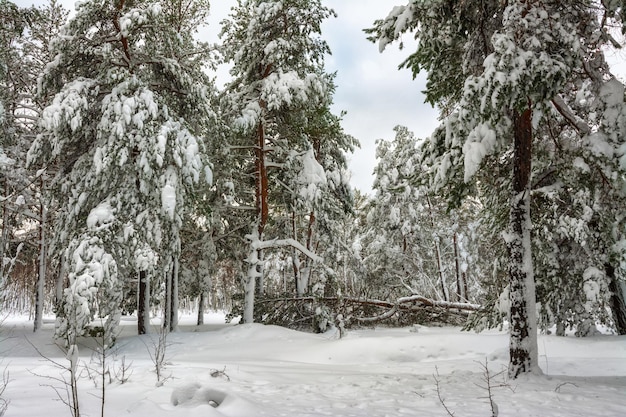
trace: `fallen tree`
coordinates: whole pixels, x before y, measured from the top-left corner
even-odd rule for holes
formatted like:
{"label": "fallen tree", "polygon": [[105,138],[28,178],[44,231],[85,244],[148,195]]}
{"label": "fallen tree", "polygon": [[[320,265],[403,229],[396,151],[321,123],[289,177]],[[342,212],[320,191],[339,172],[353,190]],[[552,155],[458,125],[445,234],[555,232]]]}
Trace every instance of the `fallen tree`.
{"label": "fallen tree", "polygon": [[347,297],[315,297],[311,296],[297,297],[290,296],[257,299],[259,321],[268,324],[273,324],[293,328],[305,328],[310,326],[318,330],[323,330],[324,326],[319,326],[320,320],[330,325],[339,321],[346,327],[360,324],[364,325],[382,322],[399,325],[438,323],[454,324],[458,325],[464,323],[471,312],[479,312],[483,306],[470,303],[451,302],[431,299],[417,295],[406,296],[393,301]]}

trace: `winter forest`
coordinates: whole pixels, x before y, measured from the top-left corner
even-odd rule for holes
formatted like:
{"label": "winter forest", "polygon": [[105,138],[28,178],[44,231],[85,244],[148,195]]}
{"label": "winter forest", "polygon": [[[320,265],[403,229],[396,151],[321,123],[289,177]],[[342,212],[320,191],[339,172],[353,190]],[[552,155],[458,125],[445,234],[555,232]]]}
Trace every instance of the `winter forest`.
{"label": "winter forest", "polygon": [[[395,47],[404,54],[397,70],[428,74],[424,99],[438,112],[437,128],[425,138],[398,124],[394,136],[377,140],[373,189],[363,193],[352,186],[348,161],[360,142],[341,125],[345,113],[332,111],[337,76],[324,65],[331,53],[321,27],[327,19],[343,19],[321,0],[238,0],[218,29],[220,42],[210,43],[197,34],[211,15],[210,0],[84,0],[72,12],[55,0],[41,6],[24,7],[0,0],[0,345],[0,415],[38,416],[20,405],[20,378],[39,384],[64,415],[176,415],[176,407],[186,403],[185,415],[459,415],[626,415],[626,403],[620,395],[626,388],[626,105],[625,79],[613,74],[605,53],[626,46],[626,0],[400,0],[361,33],[382,54]],[[479,364],[452,365],[450,357],[424,374],[431,380],[397,380],[412,399],[396,398],[395,387],[382,385],[383,398],[395,404],[357,410],[341,396],[334,410],[315,408],[327,391],[341,391],[339,383],[311,390],[317,398],[273,409],[243,395],[260,376],[249,369],[237,385],[235,357],[265,362],[250,347],[257,346],[279,366],[288,346],[266,345],[270,339],[285,340],[329,357],[381,354],[404,374],[391,352],[428,336],[439,343],[475,345]],[[218,344],[233,339],[232,354],[209,354],[213,369],[200,381],[190,369],[174,371],[169,355],[202,363],[192,343]],[[578,347],[591,359],[604,350],[622,366],[599,374],[559,364],[558,356]],[[593,403],[595,412],[579,408],[574,387],[594,388],[594,379],[546,381],[553,372],[581,377],[601,376],[608,396]],[[157,387],[132,389],[150,399],[133,409],[123,407],[119,385],[146,382],[141,360],[156,375]],[[524,408],[536,400],[533,383],[556,395],[569,390],[571,409]],[[345,396],[368,396],[388,374],[348,377],[347,381],[371,384]],[[36,370],[19,369],[21,349],[37,351],[28,361]],[[223,86],[216,82],[216,68],[227,64],[230,78]],[[462,380],[476,377],[480,388],[468,395]],[[135,365],[120,363],[116,348],[135,358]],[[167,406],[160,406],[153,391],[166,389]],[[556,397],[540,394],[541,401],[552,404]],[[293,379],[303,381],[313,365]],[[555,346],[553,363],[546,346]]]}

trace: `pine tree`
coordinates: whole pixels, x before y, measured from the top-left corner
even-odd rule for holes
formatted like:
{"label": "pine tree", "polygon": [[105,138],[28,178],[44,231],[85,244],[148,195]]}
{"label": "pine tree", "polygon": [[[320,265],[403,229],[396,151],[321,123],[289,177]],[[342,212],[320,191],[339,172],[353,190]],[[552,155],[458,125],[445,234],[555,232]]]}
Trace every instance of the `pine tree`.
{"label": "pine tree", "polygon": [[[8,152],[11,169],[3,173],[4,190],[8,194],[3,196],[3,221],[2,254],[8,249],[12,254],[9,263],[4,262],[0,269],[11,268],[20,253],[38,259],[36,270],[34,330],[41,328],[45,296],[45,283],[47,275],[48,260],[46,255],[49,210],[48,203],[43,198],[42,191],[46,183],[46,174],[26,167],[26,155],[28,148],[39,131],[38,121],[43,109],[43,102],[37,98],[36,91],[37,77],[51,57],[48,49],[50,36],[54,36],[66,19],[67,13],[56,1],[52,0],[49,4],[38,8],[19,9],[5,0],[1,3],[3,22],[3,36],[2,61],[5,66],[2,71],[2,94],[7,104],[6,122],[3,138],[3,145]],[[3,254],[0,258],[5,259]]]}
{"label": "pine tree", "polygon": [[[446,202],[427,188],[419,176],[421,172],[420,141],[405,127],[399,126],[395,128],[396,136],[392,141],[379,140],[377,148],[378,162],[375,169],[374,196],[370,202],[367,217],[368,236],[364,240],[367,255],[364,260],[369,267],[368,276],[375,280],[382,279],[382,283],[373,282],[370,286],[374,288],[398,288],[390,299],[396,299],[406,294],[407,289],[413,295],[421,295],[436,300],[466,302],[468,298],[468,279],[467,272],[470,255],[468,245],[471,229],[477,227],[470,213],[475,210],[476,202],[468,201],[456,210],[448,211]],[[375,297],[391,296],[379,294]]]}
{"label": "pine tree", "polygon": [[222,35],[224,39],[223,51],[225,59],[233,64],[231,72],[233,80],[227,87],[233,116],[236,120],[235,143],[231,143],[231,148],[247,155],[246,161],[251,162],[248,168],[252,175],[255,217],[251,232],[247,236],[250,246],[246,262],[248,266],[244,279],[244,322],[253,322],[255,293],[263,291],[263,271],[264,249],[275,246],[292,246],[314,259],[320,259],[300,243],[290,238],[272,242],[265,239],[275,200],[280,201],[281,184],[277,184],[271,171],[283,167],[292,150],[304,150],[312,145],[304,136],[294,136],[291,121],[300,119],[294,113],[320,106],[329,90],[329,77],[323,73],[323,55],[329,51],[326,43],[319,38],[321,22],[335,13],[323,6],[319,0],[292,0],[284,1],[240,0],[234,10],[230,20],[224,22]]}
{"label": "pine tree", "polygon": [[146,332],[150,294],[148,280],[177,280],[177,266],[181,251],[180,232],[185,213],[185,203],[194,186],[204,178],[210,180],[210,170],[202,156],[203,141],[199,136],[204,125],[210,121],[212,86],[202,68],[209,57],[209,47],[193,40],[193,33],[208,11],[206,2],[174,2],[162,7],[155,1],[114,1],[96,0],[81,3],[72,19],[50,45],[56,58],[47,65],[41,78],[40,95],[54,94],[54,98],[44,111],[42,119],[45,131],[30,149],[31,160],[59,164],[59,171],[53,179],[55,198],[62,203],[55,234],[54,253],[62,253],[70,282],[64,292],[64,308],[56,333],[73,344],[73,338],[82,333],[89,320],[96,312],[109,318],[104,328],[110,338],[118,322],[125,283],[122,277],[139,274],[139,333]]}
{"label": "pine tree", "polygon": [[[434,189],[449,188],[452,200],[458,201],[475,189],[472,185],[481,182],[485,167],[499,166],[501,172],[511,172],[509,226],[504,235],[509,254],[509,281],[511,334],[509,375],[514,378],[522,373],[538,370],[537,358],[534,279],[530,235],[532,178],[542,174],[536,169],[545,167],[546,161],[536,161],[552,140],[549,125],[555,110],[576,129],[582,145],[589,150],[607,143],[603,135],[592,134],[593,129],[580,129],[579,120],[561,97],[568,91],[568,84],[583,72],[604,74],[593,63],[599,49],[612,40],[597,19],[598,5],[585,1],[566,6],[556,1],[519,0],[512,2],[424,2],[412,1],[406,6],[396,7],[386,20],[376,22],[372,38],[380,41],[381,49],[408,30],[414,30],[420,41],[418,48],[404,63],[414,71],[428,70],[427,100],[440,105],[445,119],[444,128],[424,145]],[[614,87],[605,85],[620,109],[624,99]],[[608,8],[603,4],[600,11],[619,16],[621,10],[616,3]],[[605,156],[603,164],[615,165],[618,151]],[[608,137],[619,134],[623,129],[614,122]],[[597,98],[602,96],[602,88],[594,90]]]}

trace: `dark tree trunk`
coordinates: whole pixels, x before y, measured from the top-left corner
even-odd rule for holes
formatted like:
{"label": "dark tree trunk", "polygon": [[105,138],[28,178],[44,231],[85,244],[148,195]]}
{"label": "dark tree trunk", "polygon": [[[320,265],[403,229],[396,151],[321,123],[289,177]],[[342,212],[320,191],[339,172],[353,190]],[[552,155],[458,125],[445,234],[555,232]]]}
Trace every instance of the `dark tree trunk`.
{"label": "dark tree trunk", "polygon": [[162,326],[164,331],[169,332],[171,323],[171,315],[172,293],[172,272],[171,270],[166,274],[165,281],[165,298],[163,308],[163,319]]}
{"label": "dark tree trunk", "polygon": [[530,229],[530,184],[532,145],[532,114],[530,106],[520,114],[516,109],[513,113],[514,132],[513,193],[511,201],[509,227],[507,242],[509,251],[510,299],[510,349],[509,378],[515,378],[521,374],[538,370],[536,321],[535,304],[535,290],[531,250]]}
{"label": "dark tree trunk", "polygon": [[177,257],[174,257],[172,262],[171,293],[169,309],[170,307],[170,312],[169,331],[177,331],[178,325],[179,296],[179,262]]}
{"label": "dark tree trunk", "polygon": [[453,234],[453,241],[455,262],[456,280],[456,285],[457,301],[463,301],[465,298],[463,281],[463,277],[461,272],[458,247],[458,241],[457,234],[455,231]]}
{"label": "dark tree trunk", "polygon": [[138,304],[137,308],[138,316],[138,333],[139,335],[148,333],[149,315],[149,290],[149,279],[147,271],[139,271],[139,277]]}
{"label": "dark tree trunk", "polygon": [[612,265],[607,263],[605,266],[605,270],[606,274],[609,279],[609,290],[611,294],[610,301],[610,305],[616,329],[619,335],[626,335],[626,284],[618,279],[615,274],[615,269]]}
{"label": "dark tree trunk", "polygon": [[64,302],[63,298],[64,294],[65,282],[65,255],[60,255],[59,271],[57,277],[55,287],[55,313],[57,317],[64,315],[64,311],[63,306]]}
{"label": "dark tree trunk", "polygon": [[197,325],[199,326],[204,324],[204,305],[206,296],[204,295],[206,294],[204,290],[201,290],[199,296],[198,306],[197,321]]}
{"label": "dark tree trunk", "polygon": [[178,260],[173,256],[172,261],[171,268],[166,277],[166,281],[165,290],[166,294],[163,315],[163,328],[168,332],[175,331],[178,324]]}

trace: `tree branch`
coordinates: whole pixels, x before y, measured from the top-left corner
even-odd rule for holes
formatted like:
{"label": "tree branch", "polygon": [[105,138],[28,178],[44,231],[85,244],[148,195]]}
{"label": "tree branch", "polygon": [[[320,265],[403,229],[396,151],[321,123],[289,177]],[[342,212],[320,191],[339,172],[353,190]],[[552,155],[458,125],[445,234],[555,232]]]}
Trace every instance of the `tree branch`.
{"label": "tree branch", "polygon": [[[253,249],[258,250],[273,248],[286,247],[290,247],[294,248],[299,251],[304,255],[308,257],[315,262],[323,263],[323,258],[317,255],[308,249],[303,245],[299,242],[293,239],[275,239],[273,240],[267,240],[263,241],[259,240],[253,240],[251,245]],[[252,240],[252,235],[248,235],[245,237]]]}
{"label": "tree branch", "polygon": [[552,99],[553,104],[557,110],[565,119],[571,126],[581,133],[585,134],[589,134],[591,131],[590,127],[581,119],[575,115],[573,111],[567,104],[559,94]]}

